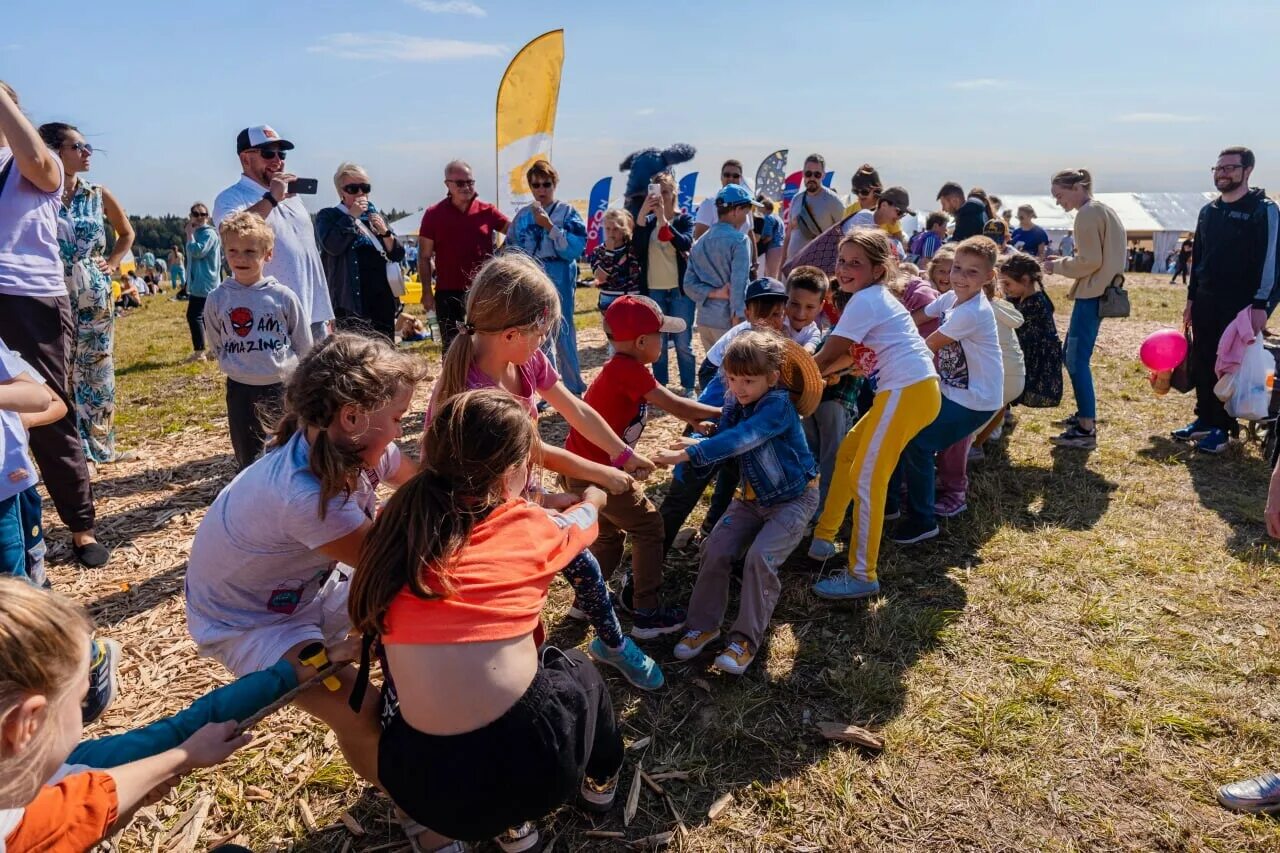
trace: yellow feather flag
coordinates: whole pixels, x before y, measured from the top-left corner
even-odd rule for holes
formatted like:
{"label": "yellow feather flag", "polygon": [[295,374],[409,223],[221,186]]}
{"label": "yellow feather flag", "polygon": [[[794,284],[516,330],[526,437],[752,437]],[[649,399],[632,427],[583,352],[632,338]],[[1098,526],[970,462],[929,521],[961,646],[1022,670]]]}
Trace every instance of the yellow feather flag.
{"label": "yellow feather flag", "polygon": [[500,209],[510,214],[532,200],[525,174],[534,159],[550,158],[564,55],[563,28],[538,36],[520,50],[510,63],[499,85],[496,104],[497,202]]}

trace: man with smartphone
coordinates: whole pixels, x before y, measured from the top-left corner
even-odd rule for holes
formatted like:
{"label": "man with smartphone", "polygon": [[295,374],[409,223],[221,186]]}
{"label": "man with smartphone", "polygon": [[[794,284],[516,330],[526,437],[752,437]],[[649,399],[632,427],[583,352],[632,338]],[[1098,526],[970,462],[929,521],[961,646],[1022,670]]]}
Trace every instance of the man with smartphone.
{"label": "man with smartphone", "polygon": [[334,313],[311,218],[298,195],[317,193],[317,179],[301,179],[285,169],[285,159],[295,146],[267,125],[247,127],[237,135],[237,151],[242,168],[241,180],[219,193],[214,203],[213,218],[215,225],[231,214],[244,210],[257,214],[271,226],[275,236],[274,251],[264,270],[264,276],[273,277],[297,295],[305,317],[309,317],[312,339],[318,341],[326,335]]}

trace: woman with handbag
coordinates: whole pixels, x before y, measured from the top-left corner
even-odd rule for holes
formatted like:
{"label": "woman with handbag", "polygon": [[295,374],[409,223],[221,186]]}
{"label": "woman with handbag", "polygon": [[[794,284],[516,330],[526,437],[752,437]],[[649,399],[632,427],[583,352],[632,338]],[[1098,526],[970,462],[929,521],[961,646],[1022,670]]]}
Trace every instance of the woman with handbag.
{"label": "woman with handbag", "polygon": [[333,179],[341,203],[317,213],[316,230],[338,329],[363,333],[374,332],[393,342],[397,305],[405,290],[400,265],[406,255],[403,247],[369,198],[372,187],[367,171],[355,163],[344,162],[337,169]]}
{"label": "woman with handbag", "polygon": [[1051,180],[1051,193],[1065,211],[1077,211],[1073,228],[1076,254],[1071,257],[1048,256],[1042,264],[1045,273],[1062,275],[1074,280],[1068,295],[1073,304],[1064,350],[1064,362],[1076,401],[1076,413],[1058,423],[1066,429],[1051,440],[1056,446],[1089,449],[1096,447],[1096,400],[1090,363],[1103,317],[1127,316],[1127,297],[1123,289],[1123,272],[1126,264],[1127,234],[1115,210],[1093,199],[1092,175],[1084,168],[1059,171]]}

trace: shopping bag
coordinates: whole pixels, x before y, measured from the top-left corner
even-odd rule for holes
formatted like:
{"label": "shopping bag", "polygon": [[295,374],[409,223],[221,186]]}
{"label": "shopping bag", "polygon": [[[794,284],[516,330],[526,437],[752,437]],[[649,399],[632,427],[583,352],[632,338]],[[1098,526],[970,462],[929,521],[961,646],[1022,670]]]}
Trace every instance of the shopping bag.
{"label": "shopping bag", "polygon": [[1239,368],[1230,396],[1226,401],[1227,412],[1233,417],[1253,421],[1265,420],[1268,416],[1271,393],[1271,385],[1275,370],[1275,361],[1265,347],[1263,335],[1259,333],[1247,347]]}

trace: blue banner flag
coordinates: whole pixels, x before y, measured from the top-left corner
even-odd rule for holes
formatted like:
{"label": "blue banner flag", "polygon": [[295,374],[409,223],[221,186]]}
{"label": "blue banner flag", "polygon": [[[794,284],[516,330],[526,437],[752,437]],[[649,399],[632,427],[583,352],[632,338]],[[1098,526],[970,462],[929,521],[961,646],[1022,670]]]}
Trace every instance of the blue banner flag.
{"label": "blue banner flag", "polygon": [[611,177],[605,177],[596,182],[590,192],[587,213],[587,238],[585,253],[589,256],[603,241],[603,216],[609,204],[609,196],[611,184]]}
{"label": "blue banner flag", "polygon": [[683,212],[692,214],[694,206],[693,203],[695,187],[697,182],[698,172],[690,172],[680,179],[678,186],[678,198],[677,207]]}

